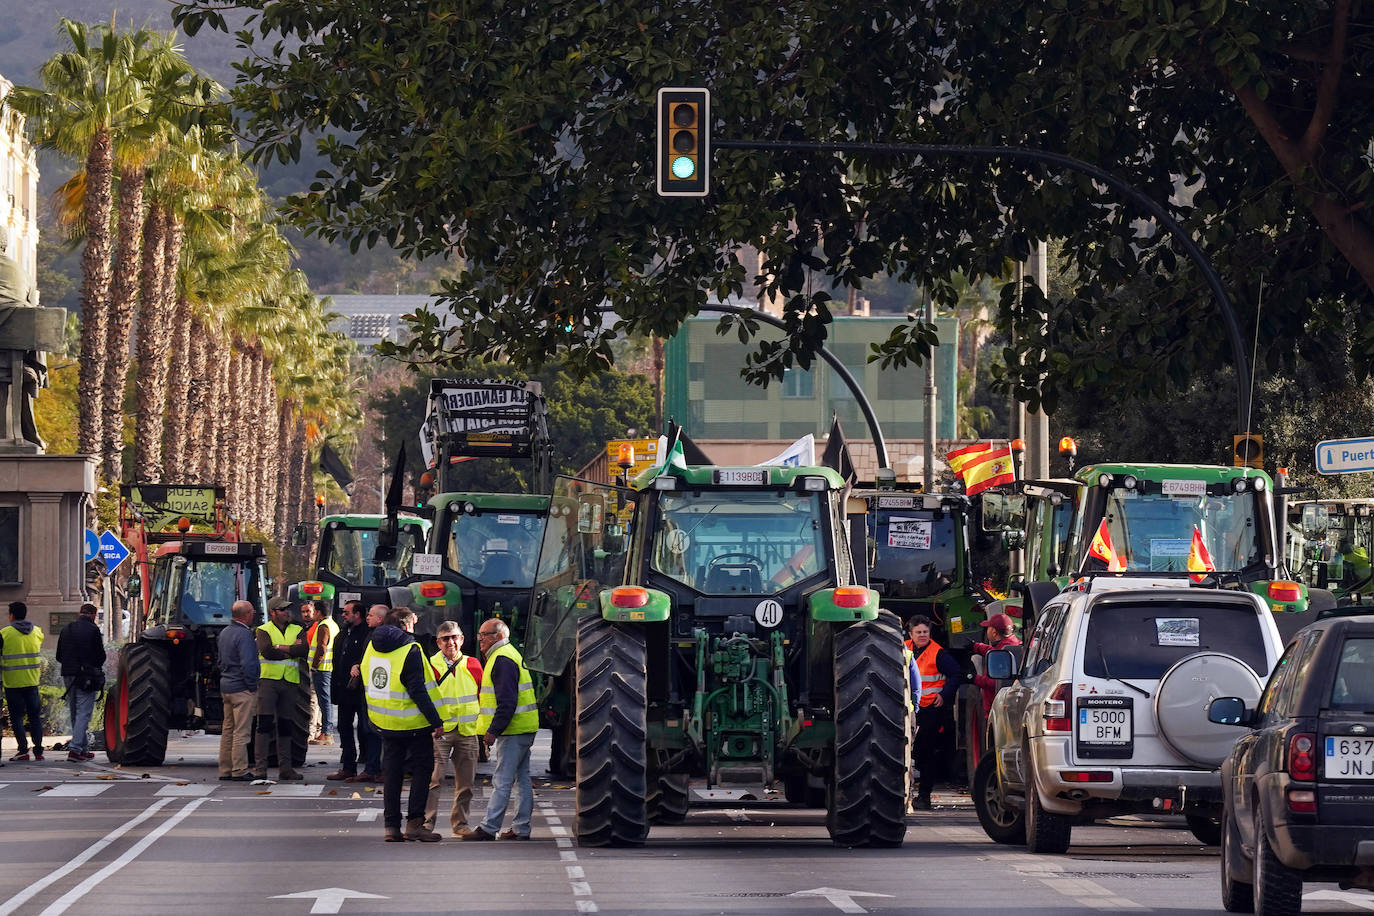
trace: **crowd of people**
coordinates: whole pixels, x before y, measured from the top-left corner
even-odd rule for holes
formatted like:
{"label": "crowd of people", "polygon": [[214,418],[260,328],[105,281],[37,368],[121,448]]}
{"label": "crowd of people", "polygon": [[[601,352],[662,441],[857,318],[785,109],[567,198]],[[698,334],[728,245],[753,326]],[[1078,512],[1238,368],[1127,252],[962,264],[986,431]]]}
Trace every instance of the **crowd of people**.
{"label": "crowd of people", "polygon": [[[452,836],[467,841],[530,839],[533,802],[529,757],[539,722],[531,678],[503,620],[485,620],[476,633],[481,657],[464,655],[462,628],[454,621],[443,621],[436,630],[438,651],[428,657],[413,635],[417,617],[411,609],[347,602],[337,623],[327,603],[304,602],[299,623],[290,619],[291,602],[278,598],[268,603],[268,621],[253,630],[254,606],[243,600],[231,607],[232,623],[221,632],[219,648],[224,716],[218,775],[224,781],[264,781],[275,756],[278,781],[301,780],[307,744],[332,744],[332,724],[338,722],[340,765],[326,780],[382,784],[385,840],[437,842],[439,796],[448,773],[453,773],[454,793],[448,821]],[[471,824],[473,788],[482,743],[489,747],[494,765],[490,800],[480,823]],[[502,830],[512,794],[519,794],[512,826]],[[412,777],[402,822],[402,797],[406,774]],[[315,722],[319,733],[307,736]],[[252,764],[247,751],[253,739]]]}

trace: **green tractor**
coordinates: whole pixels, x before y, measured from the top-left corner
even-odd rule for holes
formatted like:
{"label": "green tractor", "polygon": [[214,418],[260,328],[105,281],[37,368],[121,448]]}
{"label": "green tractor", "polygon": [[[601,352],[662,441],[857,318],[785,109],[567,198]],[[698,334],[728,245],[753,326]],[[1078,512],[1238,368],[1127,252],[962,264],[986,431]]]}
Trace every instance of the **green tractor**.
{"label": "green tractor", "polygon": [[[1295,582],[1287,566],[1283,549],[1285,520],[1279,517],[1273,480],[1260,469],[1198,465],[1103,463],[1082,467],[1070,481],[1029,481],[1021,493],[996,497],[1007,504],[998,513],[1023,523],[1029,552],[1026,581],[1013,585],[1022,595],[1027,620],[1074,578],[1096,573],[1178,580],[1182,585],[1198,574],[1202,585],[1250,590],[1267,600],[1285,637],[1336,603],[1331,591]],[[1195,539],[1210,560],[1210,570],[1189,569]],[[1099,543],[1111,550],[1118,568],[1112,569],[1093,544],[1105,532]]]}
{"label": "green tractor", "polygon": [[1326,499],[1290,503],[1288,510],[1288,563],[1301,581],[1310,588],[1330,588],[1335,598],[1336,607],[1355,609],[1374,606],[1374,573],[1371,569],[1371,555],[1374,551],[1374,499]]}
{"label": "green tractor", "polygon": [[[287,597],[294,601],[322,601],[330,603],[337,619],[339,608],[351,601],[360,601],[365,608],[378,603],[389,604],[389,589],[411,576],[414,555],[425,552],[430,522],[426,519],[411,515],[338,514],[322,517],[319,522],[319,538],[313,579],[293,584],[288,588]],[[293,544],[304,545],[306,532],[301,523],[293,538]]]}
{"label": "green tractor", "polygon": [[[791,802],[824,802],[829,835],[840,846],[897,846],[905,836],[909,753],[910,687],[900,625],[894,614],[879,610],[879,594],[859,582],[845,521],[845,483],[835,471],[818,467],[709,467],[671,462],[638,476],[622,586],[582,594],[576,614],[564,615],[563,632],[576,622],[576,834],[583,846],[636,845],[645,842],[651,823],[679,823],[687,814],[690,778],[703,776],[709,784],[781,782]],[[605,500],[630,498],[606,488]]]}

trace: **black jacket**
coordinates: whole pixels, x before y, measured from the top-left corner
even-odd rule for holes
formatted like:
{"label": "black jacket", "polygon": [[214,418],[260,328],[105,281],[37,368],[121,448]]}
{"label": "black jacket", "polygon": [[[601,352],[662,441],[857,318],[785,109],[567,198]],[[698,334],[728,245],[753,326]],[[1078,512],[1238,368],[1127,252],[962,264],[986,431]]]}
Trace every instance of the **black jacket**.
{"label": "black jacket", "polygon": [[372,631],[371,644],[376,652],[392,652],[409,643],[416,648],[406,654],[400,674],[400,680],[410,697],[433,728],[441,727],[443,722],[426,688],[425,666],[429,664],[422,649],[411,634],[397,626],[385,624]]}
{"label": "black jacket", "polygon": [[355,682],[351,675],[353,666],[361,664],[362,658],[371,637],[372,630],[364,623],[342,629],[334,642],[333,673],[331,680],[331,701],[336,705],[362,705],[365,701],[360,679]]}
{"label": "black jacket", "polygon": [[100,630],[94,621],[83,615],[65,626],[59,636],[55,657],[61,666],[60,673],[63,677],[73,677],[83,673],[82,668],[102,668],[106,660],[106,652]]}

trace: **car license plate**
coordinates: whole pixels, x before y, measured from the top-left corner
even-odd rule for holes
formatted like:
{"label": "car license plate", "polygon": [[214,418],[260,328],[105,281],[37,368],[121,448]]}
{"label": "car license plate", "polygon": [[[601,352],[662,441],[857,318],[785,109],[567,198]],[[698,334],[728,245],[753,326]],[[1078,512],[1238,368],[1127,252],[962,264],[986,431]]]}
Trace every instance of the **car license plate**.
{"label": "car license plate", "polygon": [[1324,775],[1329,780],[1374,780],[1374,738],[1366,738],[1342,736],[1328,736],[1325,740],[1325,762]]}
{"label": "car license plate", "polygon": [[1133,756],[1133,702],[1130,697],[1078,697],[1077,704],[1076,736],[1078,755],[1085,758],[1128,758]]}

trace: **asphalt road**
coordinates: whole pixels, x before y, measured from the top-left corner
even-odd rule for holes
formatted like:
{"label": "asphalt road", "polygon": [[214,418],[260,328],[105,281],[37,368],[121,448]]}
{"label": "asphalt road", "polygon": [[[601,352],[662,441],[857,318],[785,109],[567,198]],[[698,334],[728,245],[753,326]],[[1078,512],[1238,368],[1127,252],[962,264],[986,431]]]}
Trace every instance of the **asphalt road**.
{"label": "asphalt road", "polygon": [[[960,913],[1220,912],[1216,850],[1199,845],[1178,821],[1133,819],[1076,829],[1068,856],[1029,856],[1023,848],[993,845],[980,830],[966,795],[936,793],[937,810],[912,816],[905,846],[891,850],[838,849],[829,843],[820,810],[795,808],[760,790],[743,799],[725,791],[694,806],[684,826],[653,828],[645,848],[584,850],[571,841],[573,790],[569,783],[537,779],[533,842],[387,844],[382,841],[380,789],[324,781],[337,765],[337,748],[313,749],[305,783],[263,786],[219,783],[215,769],[216,736],[174,737],[165,767],[120,769],[99,758],[85,765],[65,763],[65,753],[50,752],[45,762],[10,763],[0,770],[0,819],[4,836],[0,867],[0,914],[269,914],[530,913],[703,914]],[[1374,910],[1374,894],[1309,884],[1304,912],[1355,913]],[[546,732],[535,751],[536,772],[542,772],[547,752]],[[476,810],[483,810],[486,788],[481,786]],[[441,812],[452,801],[447,786]]]}

